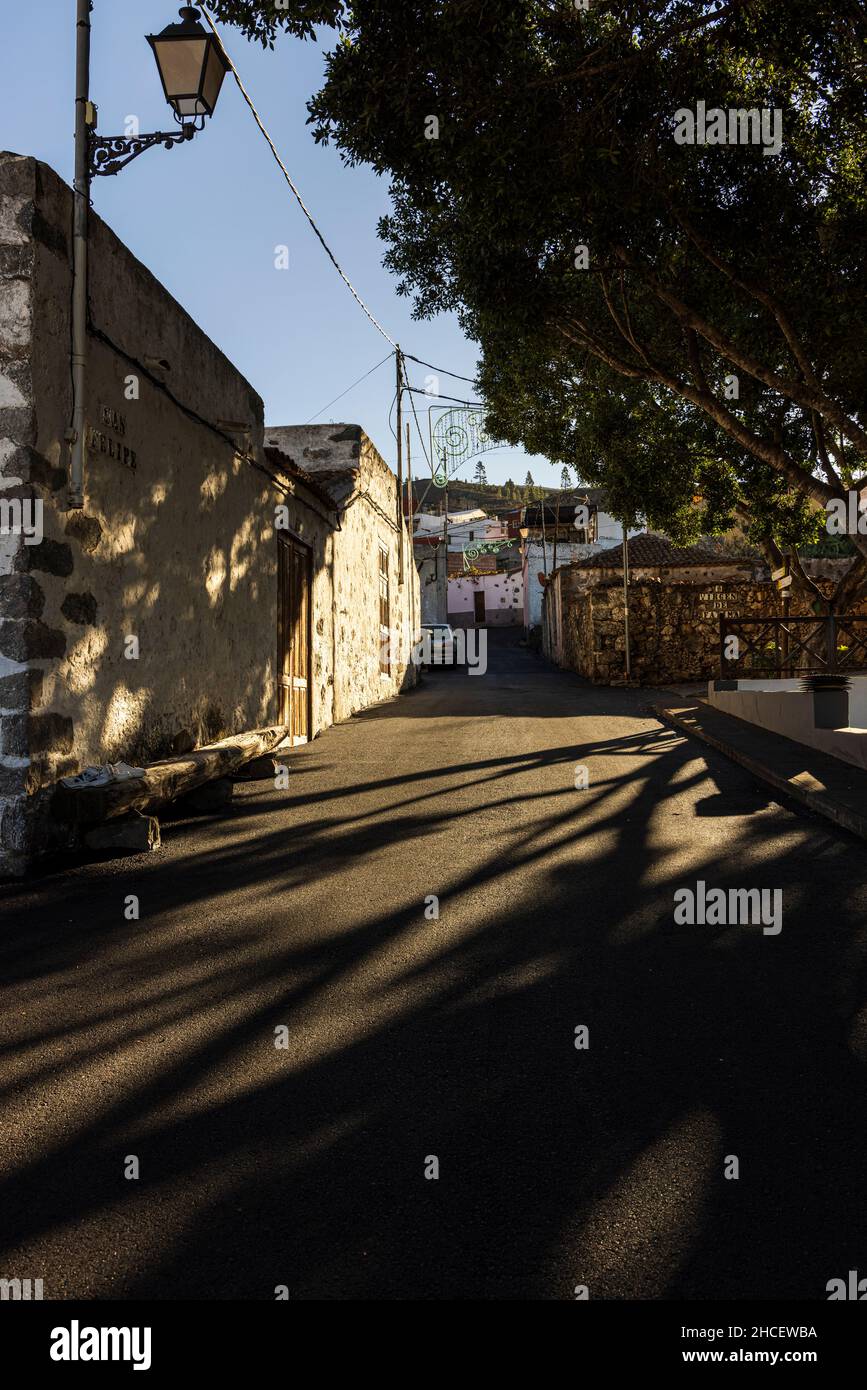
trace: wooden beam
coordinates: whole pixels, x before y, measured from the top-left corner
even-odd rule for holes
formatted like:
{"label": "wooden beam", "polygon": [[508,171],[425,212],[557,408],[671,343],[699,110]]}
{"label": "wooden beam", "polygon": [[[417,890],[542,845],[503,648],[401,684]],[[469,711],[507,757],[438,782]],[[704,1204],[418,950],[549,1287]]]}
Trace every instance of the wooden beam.
{"label": "wooden beam", "polygon": [[94,787],[69,788],[58,782],[52,801],[52,811],[63,822],[81,825],[100,824],[135,810],[145,812],[168,802],[216,778],[228,776],[249,761],[273,751],[289,736],[288,727],[280,725],[240,734],[189,753],[146,765],[142,776],[118,780]]}

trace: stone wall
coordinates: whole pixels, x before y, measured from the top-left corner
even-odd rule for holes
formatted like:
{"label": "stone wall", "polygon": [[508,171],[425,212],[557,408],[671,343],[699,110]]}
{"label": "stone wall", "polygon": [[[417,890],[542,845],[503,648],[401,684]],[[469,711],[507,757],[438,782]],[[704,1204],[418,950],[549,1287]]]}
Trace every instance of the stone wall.
{"label": "stone wall", "polygon": [[[719,620],[721,616],[761,617],[782,615],[780,595],[770,583],[742,582],[668,582],[649,579],[630,583],[629,602],[632,678],[645,686],[715,678],[719,673]],[[625,678],[624,596],[622,582],[613,580],[586,587],[567,569],[555,575],[546,592],[542,649],[554,661],[598,684],[621,684]],[[796,595],[791,600],[790,616],[812,616],[808,602]],[[854,610],[864,612],[866,604]]]}
{"label": "stone wall", "polygon": [[70,419],[71,192],[51,170],[31,159],[0,156],[0,234],[2,238],[0,463],[5,498],[17,486],[41,504],[44,537],[38,545],[19,544],[3,553],[0,678],[9,677],[22,708],[3,707],[0,746],[6,772],[26,770],[25,794],[3,808],[0,869],[17,873],[30,846],[43,840],[45,795],[58,776],[95,762],[150,759],[169,751],[175,735],[187,730],[198,744],[276,719],[277,560],[273,521],[277,494],[266,476],[243,457],[220,421],[243,424],[251,454],[261,447],[263,409],[257,394],[176,302],[94,214],[90,221],[88,424],[84,509],[66,511],[68,448],[65,435]]}
{"label": "stone wall", "polygon": [[[757,563],[733,561],[724,559],[717,563],[696,565],[630,565],[630,583],[658,580],[666,584],[685,583],[708,585],[727,582],[746,583],[768,579],[767,570]],[[575,584],[586,587],[601,584],[622,583],[622,550],[618,557],[618,564],[610,568],[574,565]]]}
{"label": "stone wall", "polygon": [[[276,484],[264,461],[262,402],[250,385],[181,307],[96,215],[90,223],[88,439],[84,510],[67,511],[68,427],[71,416],[70,339],[72,194],[49,168],[29,158],[0,153],[0,500],[41,503],[44,539],[30,547],[22,534],[0,535],[0,873],[20,873],[32,851],[51,843],[46,807],[55,779],[94,763],[150,760],[168,753],[182,732],[199,744],[278,720],[279,634],[277,504],[289,506],[289,528],[313,548],[313,731],[393,693],[408,679],[405,667],[388,679],[379,675],[377,545],[386,540],[394,595],[397,591],[396,481],[370,443],[358,446],[363,492],[343,502],[343,519],[296,476]],[[409,615],[409,599],[395,599],[396,615]]]}
{"label": "stone wall", "polygon": [[[358,426],[349,426],[356,437],[350,446],[357,464],[354,489],[342,504],[334,587],[336,638],[339,654],[335,718],[347,718],[360,709],[392,697],[417,681],[419,669],[410,663],[410,652],[419,627],[419,584],[414,565],[410,537],[397,526],[398,481],[366,434]],[[400,637],[391,644],[391,672],[380,672],[379,552],[385,551],[389,583],[389,629]],[[401,546],[403,550],[403,583],[400,560]]]}
{"label": "stone wall", "polygon": [[[39,565],[50,559],[57,569],[69,564],[62,542],[27,546],[24,531],[10,528],[0,536],[0,871],[18,873],[26,859],[30,828],[31,744],[44,746],[40,757],[61,757],[71,741],[71,731],[63,716],[47,707],[43,692],[42,661],[60,658],[66,650],[66,636],[44,620],[45,596],[39,580]],[[22,161],[0,167],[0,500],[33,507],[56,480],[53,465],[35,453],[37,433],[32,363],[34,320],[34,280],[40,232],[33,195],[35,168]]]}

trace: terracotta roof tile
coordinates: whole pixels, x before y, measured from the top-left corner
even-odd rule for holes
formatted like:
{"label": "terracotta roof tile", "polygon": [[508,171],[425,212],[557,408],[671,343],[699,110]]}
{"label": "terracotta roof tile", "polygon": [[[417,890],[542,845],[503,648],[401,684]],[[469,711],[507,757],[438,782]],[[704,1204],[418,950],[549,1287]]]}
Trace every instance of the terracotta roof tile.
{"label": "terracotta roof tile", "polygon": [[[659,535],[643,533],[628,540],[629,564],[634,567],[647,567],[705,565],[717,563],[738,563],[721,554],[711,543],[704,542],[688,547],[679,547],[667,538]],[[623,562],[622,543],[585,559],[573,562],[573,567],[588,568],[622,568]]]}

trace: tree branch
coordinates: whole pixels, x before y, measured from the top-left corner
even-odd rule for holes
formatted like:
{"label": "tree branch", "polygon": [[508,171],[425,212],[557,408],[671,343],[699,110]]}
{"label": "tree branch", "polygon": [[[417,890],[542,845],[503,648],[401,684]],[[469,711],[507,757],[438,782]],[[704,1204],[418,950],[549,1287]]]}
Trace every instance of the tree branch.
{"label": "tree branch", "polygon": [[807,384],[780,377],[777,373],[765,367],[749,354],[743,351],[662,283],[653,272],[634,261],[623,247],[614,247],[615,255],[630,269],[640,276],[660,301],[665,304],[682,324],[697,331],[719,354],[780,395],[806,410],[815,411],[837,426],[843,434],[867,454],[867,432],[849,418],[842,409],[819,390]]}

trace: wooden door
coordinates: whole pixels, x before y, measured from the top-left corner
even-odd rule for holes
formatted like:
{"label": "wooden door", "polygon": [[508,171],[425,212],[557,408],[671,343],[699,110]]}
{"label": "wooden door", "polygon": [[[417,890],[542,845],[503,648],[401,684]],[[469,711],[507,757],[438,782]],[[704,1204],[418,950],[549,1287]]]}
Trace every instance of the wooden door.
{"label": "wooden door", "polygon": [[476,590],[474,593],[474,615],[476,624],[484,624],[486,615],[485,600],[485,592]]}
{"label": "wooden door", "polygon": [[279,720],[288,727],[292,743],[297,745],[308,742],[311,732],[311,701],[310,674],[312,662],[312,607],[311,600],[312,572],[311,553],[309,548],[290,538],[281,536],[279,542],[280,630],[280,652],[279,675],[280,705]]}
{"label": "wooden door", "polygon": [[379,665],[381,674],[391,675],[390,595],[390,585],[388,553],[380,544],[379,555],[379,603],[380,649]]}

